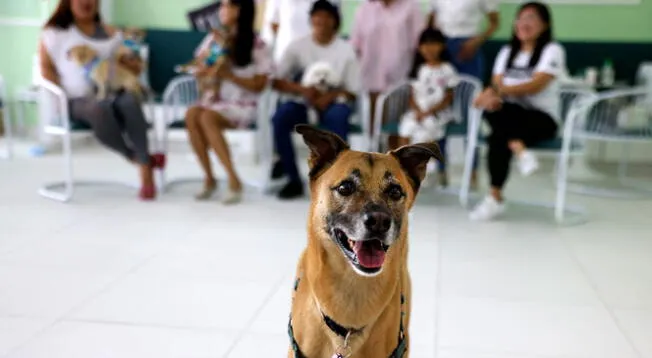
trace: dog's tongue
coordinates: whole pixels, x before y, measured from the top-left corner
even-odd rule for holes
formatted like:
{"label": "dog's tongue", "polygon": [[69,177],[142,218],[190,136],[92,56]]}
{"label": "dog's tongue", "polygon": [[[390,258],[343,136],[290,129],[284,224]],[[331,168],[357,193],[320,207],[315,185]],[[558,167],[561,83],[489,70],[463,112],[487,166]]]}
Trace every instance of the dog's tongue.
{"label": "dog's tongue", "polygon": [[356,254],[358,261],[360,265],[366,268],[379,268],[383,265],[385,258],[385,253],[379,240],[372,240],[370,241],[358,241],[354,242],[353,249]]}

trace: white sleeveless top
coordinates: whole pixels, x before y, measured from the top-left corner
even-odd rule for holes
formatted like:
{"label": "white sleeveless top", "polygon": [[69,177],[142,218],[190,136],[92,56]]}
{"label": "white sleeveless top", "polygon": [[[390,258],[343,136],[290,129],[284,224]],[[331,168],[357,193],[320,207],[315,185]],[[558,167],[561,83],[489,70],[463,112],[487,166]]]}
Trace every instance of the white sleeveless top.
{"label": "white sleeveless top", "polygon": [[60,79],[60,85],[67,94],[69,98],[77,98],[92,95],[93,91],[93,85],[87,77],[83,68],[68,58],[67,53],[70,48],[80,45],[87,45],[94,49],[102,59],[108,58],[117,51],[123,41],[121,32],[118,32],[113,36],[107,39],[102,40],[94,39],[86,35],[73,24],[68,29],[48,28],[43,31],[41,35],[41,39],[46,50],[52,60]]}

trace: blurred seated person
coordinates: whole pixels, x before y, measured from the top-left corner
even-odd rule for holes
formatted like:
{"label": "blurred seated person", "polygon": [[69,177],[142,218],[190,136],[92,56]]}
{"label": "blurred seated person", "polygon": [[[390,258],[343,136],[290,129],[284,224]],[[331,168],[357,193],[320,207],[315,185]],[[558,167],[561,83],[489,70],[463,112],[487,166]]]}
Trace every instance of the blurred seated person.
{"label": "blurred seated person", "polygon": [[[98,0],[61,0],[53,14],[44,26],[39,46],[40,70],[44,78],[60,86],[66,94],[71,120],[88,125],[97,139],[104,145],[123,156],[127,161],[139,167],[141,181],[140,198],[144,200],[153,200],[157,194],[153,176],[153,169],[163,167],[165,160],[162,154],[150,155],[147,132],[148,126],[139,100],[135,95],[128,92],[112,94],[106,99],[98,99],[95,93],[94,85],[88,74],[99,61],[116,57],[123,43],[122,34],[113,27],[106,24],[101,20]],[[82,67],[70,60],[70,49],[83,44],[99,54],[91,66]],[[123,55],[118,58],[119,65],[138,75],[142,69],[142,60]]]}
{"label": "blurred seated person", "polygon": [[[288,47],[278,67],[273,86],[279,92],[287,94],[289,98],[279,106],[272,119],[274,137],[276,148],[284,174],[289,177],[289,181],[279,193],[280,199],[290,199],[303,196],[304,188],[297,166],[291,136],[297,124],[308,123],[308,106],[317,110],[319,124],[324,128],[335,133],[346,141],[348,137],[349,127],[349,119],[353,110],[353,104],[360,87],[358,62],[353,48],[349,43],[338,36],[340,24],[340,16],[338,8],[327,0],[317,0],[310,11],[312,34],[293,41]],[[318,63],[327,63],[331,69],[332,77],[340,85],[324,93],[313,87],[306,87],[295,81],[299,73]]]}
{"label": "blurred seated person", "polygon": [[[272,59],[264,43],[255,36],[253,27],[255,14],[254,0],[223,0],[219,9],[220,22],[229,36],[233,36],[233,45],[229,50],[226,64],[218,69],[216,75],[221,82],[218,94],[211,90],[204,93],[198,103],[188,109],[185,120],[190,142],[205,175],[204,186],[201,192],[196,195],[197,200],[208,200],[217,189],[217,182],[213,173],[209,156],[209,148],[213,149],[223,166],[228,176],[228,188],[221,200],[223,204],[233,204],[241,201],[242,183],[234,168],[229,148],[224,136],[224,131],[228,129],[247,128],[253,124],[257,115],[257,102],[259,93],[265,89],[272,66]],[[196,57],[203,58],[210,49],[213,41],[219,41],[215,32],[208,34],[195,53]],[[206,76],[207,68],[198,70],[197,76]]]}
{"label": "blurred seated person", "polygon": [[559,79],[565,68],[566,58],[564,48],[553,39],[551,14],[547,5],[539,2],[527,2],[520,7],[514,25],[513,37],[509,45],[504,46],[499,53],[494,64],[492,86],[479,95],[474,102],[475,106],[484,110],[484,116],[491,128],[491,134],[488,139],[488,165],[491,189],[489,194],[470,214],[472,220],[492,220],[503,214],[506,207],[503,195],[503,189],[510,171],[510,164],[512,157],[516,158],[519,171],[525,176],[531,175],[539,166],[537,158],[528,148],[542,141],[553,139],[556,135],[560,118],[560,92]]}
{"label": "blurred seated person", "polygon": [[[270,47],[273,43],[273,56],[275,63],[279,63],[284,52],[292,41],[311,34],[310,17],[310,11],[313,5],[316,0],[267,0],[265,6],[265,11],[263,25],[261,32],[261,37]],[[335,0],[329,0],[335,4],[340,2]]]}

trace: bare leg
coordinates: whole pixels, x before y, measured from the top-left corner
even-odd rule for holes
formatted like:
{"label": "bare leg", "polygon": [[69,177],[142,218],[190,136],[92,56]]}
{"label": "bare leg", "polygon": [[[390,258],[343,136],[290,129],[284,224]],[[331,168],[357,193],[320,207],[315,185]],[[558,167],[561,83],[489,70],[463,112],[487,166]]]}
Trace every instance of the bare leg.
{"label": "bare leg", "polygon": [[204,111],[200,117],[199,121],[201,126],[210,146],[212,147],[225,169],[229,178],[229,188],[234,192],[242,192],[242,185],[233,165],[229,148],[223,134],[224,129],[233,128],[233,127],[229,120],[216,112],[212,111]]}
{"label": "bare leg", "polygon": [[509,141],[508,145],[511,151],[517,156],[519,156],[526,148],[524,142],[521,140],[512,140],[510,141]]}
{"label": "bare leg", "polygon": [[208,141],[203,133],[203,129],[200,123],[200,119],[205,110],[199,107],[190,107],[186,114],[186,127],[193,150],[195,153],[204,172],[205,178],[203,191],[196,195],[197,199],[207,199],[212,195],[216,188],[217,184],[216,180],[213,174],[208,151],[209,150]]}
{"label": "bare leg", "polygon": [[[409,145],[411,141],[410,138],[404,137],[399,137],[401,136],[397,137],[397,147],[401,147],[407,145]],[[393,148],[391,149],[395,149],[397,148]]]}

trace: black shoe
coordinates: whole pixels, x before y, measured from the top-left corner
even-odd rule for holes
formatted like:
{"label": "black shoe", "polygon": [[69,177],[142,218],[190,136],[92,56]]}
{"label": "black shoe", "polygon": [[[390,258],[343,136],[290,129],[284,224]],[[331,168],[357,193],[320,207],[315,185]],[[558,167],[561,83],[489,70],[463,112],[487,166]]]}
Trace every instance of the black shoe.
{"label": "black shoe", "polygon": [[271,179],[276,180],[283,178],[285,175],[284,169],[282,164],[280,160],[279,160],[274,163],[271,173]]}
{"label": "black shoe", "polygon": [[303,183],[299,182],[291,181],[282,188],[278,195],[278,198],[284,200],[299,198],[304,195],[304,190]]}

